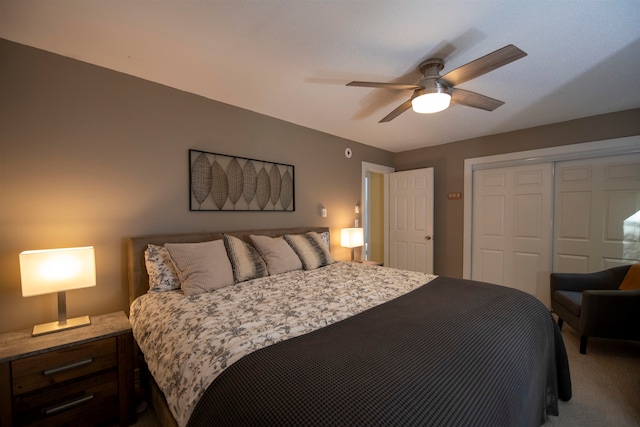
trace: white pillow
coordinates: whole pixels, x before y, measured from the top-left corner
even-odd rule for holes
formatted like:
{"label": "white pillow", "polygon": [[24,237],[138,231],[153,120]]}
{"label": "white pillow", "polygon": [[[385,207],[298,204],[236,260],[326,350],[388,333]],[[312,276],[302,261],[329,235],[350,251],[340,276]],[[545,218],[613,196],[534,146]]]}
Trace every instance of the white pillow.
{"label": "white pillow", "polygon": [[250,235],[251,240],[266,263],[269,274],[274,275],[284,273],[290,271],[302,269],[302,263],[292,248],[282,237],[274,238],[268,236],[254,235]]}
{"label": "white pillow", "polygon": [[302,235],[284,235],[285,239],[299,257],[305,270],[310,270],[333,263],[335,262],[325,242],[319,234],[315,232],[310,232]]}
{"label": "white pillow", "polygon": [[216,240],[200,243],[170,243],[164,244],[170,254],[179,276],[184,293],[189,296],[211,291],[234,284],[232,267],[227,254],[223,240]]}
{"label": "white pillow", "polygon": [[146,267],[149,277],[149,292],[163,292],[175,290],[180,288],[180,280],[178,276],[169,253],[165,247],[149,244],[144,254]]}
{"label": "white pillow", "polygon": [[251,246],[240,239],[233,236],[224,235],[224,243],[228,257],[231,262],[234,279],[236,283],[267,276],[268,274],[267,267],[257,251]]}

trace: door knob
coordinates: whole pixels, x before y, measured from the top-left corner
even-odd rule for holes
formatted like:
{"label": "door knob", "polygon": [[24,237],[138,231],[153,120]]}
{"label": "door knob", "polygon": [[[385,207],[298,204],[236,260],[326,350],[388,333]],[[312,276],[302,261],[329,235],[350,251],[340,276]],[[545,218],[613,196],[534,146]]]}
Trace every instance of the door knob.
{"label": "door knob", "polygon": [[433,237],[431,236],[425,236],[425,239],[428,240],[432,240]]}

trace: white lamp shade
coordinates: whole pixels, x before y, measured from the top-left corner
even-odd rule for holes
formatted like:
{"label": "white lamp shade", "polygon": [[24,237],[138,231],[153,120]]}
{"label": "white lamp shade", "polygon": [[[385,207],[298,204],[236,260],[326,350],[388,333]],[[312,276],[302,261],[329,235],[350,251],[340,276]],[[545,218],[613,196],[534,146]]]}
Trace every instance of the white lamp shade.
{"label": "white lamp shade", "polygon": [[19,256],[20,260],[22,295],[26,297],[46,294],[94,286],[96,285],[95,261],[94,247],[84,247],[41,250],[33,250],[21,252]]}
{"label": "white lamp shade", "polygon": [[418,96],[412,100],[412,107],[415,112],[425,114],[439,112],[444,110],[449,107],[450,103],[451,97],[448,93],[440,92],[429,93]]}
{"label": "white lamp shade", "polygon": [[360,247],[364,245],[363,228],[346,228],[341,230],[341,246],[344,247],[351,248]]}

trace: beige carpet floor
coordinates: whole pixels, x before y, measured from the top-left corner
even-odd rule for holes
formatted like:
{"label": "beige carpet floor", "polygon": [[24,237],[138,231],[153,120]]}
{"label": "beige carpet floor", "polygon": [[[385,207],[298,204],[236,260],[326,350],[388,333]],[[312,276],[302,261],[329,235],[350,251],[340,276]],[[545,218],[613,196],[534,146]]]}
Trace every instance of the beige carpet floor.
{"label": "beige carpet floor", "polygon": [[[640,342],[613,340],[590,338],[586,355],[579,354],[579,339],[574,330],[565,324],[563,328],[563,336],[568,353],[572,382],[573,398],[567,402],[560,402],[559,416],[549,416],[544,427],[640,427]],[[149,407],[138,416],[137,427],[155,427],[160,425],[152,407]]]}
{"label": "beige carpet floor", "polygon": [[560,402],[559,417],[550,416],[544,426],[555,427],[625,427],[640,426],[640,342],[589,338],[586,355],[579,354],[579,338],[574,330],[565,324],[563,328],[563,336],[568,353],[572,382],[573,398],[567,402]]}

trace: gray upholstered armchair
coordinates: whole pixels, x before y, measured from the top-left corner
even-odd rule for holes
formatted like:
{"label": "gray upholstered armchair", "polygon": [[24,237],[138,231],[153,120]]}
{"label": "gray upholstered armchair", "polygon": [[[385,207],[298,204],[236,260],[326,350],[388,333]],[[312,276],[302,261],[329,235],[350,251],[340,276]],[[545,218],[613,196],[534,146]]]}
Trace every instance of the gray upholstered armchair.
{"label": "gray upholstered armchair", "polygon": [[558,324],[561,329],[563,322],[567,322],[580,335],[580,353],[585,354],[588,336],[596,337],[635,340],[640,340],[640,290],[617,290],[631,266],[620,266],[598,272],[582,274],[572,273],[552,273],[550,279],[551,305],[552,309],[558,316]]}

